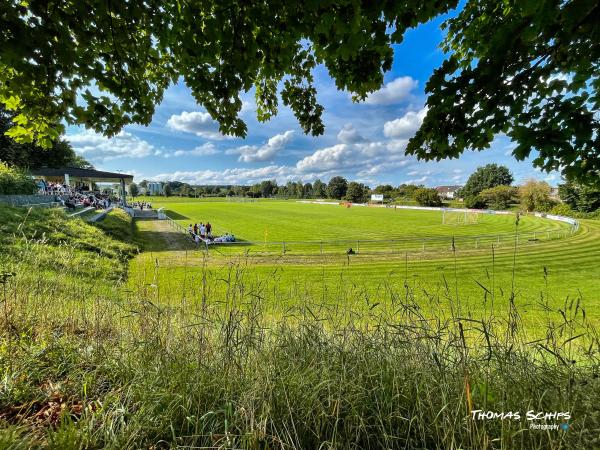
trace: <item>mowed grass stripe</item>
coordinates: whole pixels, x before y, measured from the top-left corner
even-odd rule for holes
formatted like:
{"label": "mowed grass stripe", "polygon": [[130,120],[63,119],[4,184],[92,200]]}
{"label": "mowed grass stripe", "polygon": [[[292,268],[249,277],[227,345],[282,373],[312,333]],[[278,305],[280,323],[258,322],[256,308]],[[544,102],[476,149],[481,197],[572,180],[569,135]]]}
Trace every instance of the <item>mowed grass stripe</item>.
{"label": "mowed grass stripe", "polygon": [[[512,233],[515,228],[515,216],[479,214],[479,223],[466,225],[442,225],[442,213],[438,211],[395,210],[390,208],[379,208],[357,207],[347,208],[330,205],[320,205],[299,203],[294,201],[276,201],[249,203],[189,201],[185,202],[166,201],[155,201],[154,206],[174,211],[179,223],[185,226],[194,223],[210,221],[216,234],[232,233],[242,240],[258,242],[271,241],[291,241],[377,239],[396,239],[420,237],[494,235]],[[521,217],[519,227],[522,233],[551,230],[566,230],[569,226],[563,223],[534,217]]]}
{"label": "mowed grass stripe", "polygon": [[[486,308],[485,291],[478,283],[491,290],[492,274],[499,305],[505,305],[513,280],[513,244],[508,242],[495,246],[495,260],[492,264],[491,242],[487,243],[477,250],[463,246],[457,241],[456,266],[451,251],[408,251],[408,269],[404,253],[380,255],[354,255],[349,260],[344,254],[324,256],[300,256],[292,254],[250,257],[223,255],[211,250],[206,265],[207,274],[220,279],[236,264],[243,266],[243,276],[271,286],[289,300],[272,306],[277,309],[289,306],[299,289],[305,292],[327,292],[327,301],[335,303],[341,289],[355,289],[353,300],[338,300],[363,304],[363,295],[371,295],[374,302],[388,288],[402,293],[405,280],[414,288],[444,297],[447,283],[453,292],[457,284],[459,295],[475,313]],[[204,216],[214,224],[218,213],[226,221],[243,223],[248,236],[264,236],[263,223],[276,224],[284,240],[299,240],[313,235],[302,229],[308,223],[319,223],[318,230],[325,234],[335,232],[337,239],[343,230],[354,232],[367,222],[372,225],[367,234],[398,233],[404,238],[413,233],[449,233],[465,236],[476,234],[510,233],[515,231],[514,216],[484,216],[478,225],[446,226],[441,224],[441,213],[413,211],[404,216],[406,223],[399,220],[394,211],[372,208],[343,208],[334,206],[301,204],[294,202],[271,202],[244,204],[182,202],[169,205],[179,214],[197,217],[199,222]],[[573,298],[582,295],[590,317],[598,319],[600,299],[600,223],[583,220],[579,232],[569,236],[567,224],[532,217],[522,217],[517,232],[524,234],[536,230],[562,230],[566,237],[536,242],[522,241],[517,250],[514,281],[518,304],[531,305],[532,311],[537,309],[536,303],[548,294],[550,304],[558,308],[567,297]],[[173,289],[173,302],[182,296],[177,288],[184,279],[201,279],[202,252],[188,252],[187,262],[180,252],[164,252],[144,255],[135,263],[140,266],[131,272],[139,274],[144,266],[147,273],[153,273],[155,258],[161,262],[159,281]],[[316,218],[328,215],[323,228]],[[275,240],[270,225],[267,239]],[[376,214],[381,220],[371,220]]]}

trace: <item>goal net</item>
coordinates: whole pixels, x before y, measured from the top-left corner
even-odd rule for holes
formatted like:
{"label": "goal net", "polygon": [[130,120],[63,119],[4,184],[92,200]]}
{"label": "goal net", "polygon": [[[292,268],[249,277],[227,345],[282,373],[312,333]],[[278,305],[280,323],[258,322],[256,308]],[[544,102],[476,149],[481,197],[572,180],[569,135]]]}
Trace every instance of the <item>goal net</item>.
{"label": "goal net", "polygon": [[478,223],[479,214],[474,212],[464,211],[457,211],[443,210],[442,217],[442,223],[446,225],[459,225],[474,224]]}

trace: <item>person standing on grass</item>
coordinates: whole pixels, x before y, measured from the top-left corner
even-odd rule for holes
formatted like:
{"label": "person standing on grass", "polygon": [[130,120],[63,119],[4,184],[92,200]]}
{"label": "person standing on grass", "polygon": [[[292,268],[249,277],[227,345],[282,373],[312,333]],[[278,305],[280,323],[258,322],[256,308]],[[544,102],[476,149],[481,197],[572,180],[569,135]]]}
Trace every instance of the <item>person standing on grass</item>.
{"label": "person standing on grass", "polygon": [[206,232],[206,227],[202,222],[200,225],[200,236],[203,238],[205,238]]}
{"label": "person standing on grass", "polygon": [[193,233],[197,235],[198,233],[198,225],[196,222],[193,227]]}
{"label": "person standing on grass", "polygon": [[208,237],[211,237],[212,235],[212,226],[209,221],[208,223],[207,221],[206,228],[206,232]]}

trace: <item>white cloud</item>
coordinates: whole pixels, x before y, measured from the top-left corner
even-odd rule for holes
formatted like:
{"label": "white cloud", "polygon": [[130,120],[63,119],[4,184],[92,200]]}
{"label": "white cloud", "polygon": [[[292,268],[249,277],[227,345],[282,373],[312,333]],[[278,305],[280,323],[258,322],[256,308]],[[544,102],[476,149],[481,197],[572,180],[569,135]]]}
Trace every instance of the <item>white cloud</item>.
{"label": "white cloud", "polygon": [[417,185],[424,184],[429,178],[428,176],[424,176],[419,178],[406,180],[402,183],[409,184],[413,184]]}
{"label": "white cloud", "polygon": [[359,135],[353,127],[347,126],[338,133],[339,143],[329,147],[319,149],[297,162],[296,167],[301,173],[306,172],[330,171],[359,170],[359,175],[366,176],[387,171],[405,165],[409,158],[404,156],[407,140],[370,141]]}
{"label": "white cloud", "polygon": [[275,179],[279,182],[284,182],[288,180],[293,179],[295,175],[292,169],[286,166],[271,165],[255,169],[237,168],[226,169],[222,171],[207,170],[193,171],[178,171],[170,173],[161,173],[152,178],[161,181],[171,181],[176,180],[193,184],[252,184],[267,179]]}
{"label": "white cloud", "polygon": [[168,127],[174,130],[191,133],[204,138],[217,140],[220,139],[232,138],[231,136],[227,136],[220,133],[218,123],[212,119],[209,113],[196,111],[194,112],[187,112],[185,111],[178,115],[172,115],[167,122],[167,127]]}
{"label": "white cloud", "polygon": [[386,151],[386,146],[384,142],[363,142],[365,143],[350,144],[342,143],[329,147],[318,150],[297,162],[296,166],[301,172],[316,171],[338,170],[363,167],[368,166],[372,163]]}
{"label": "white cloud", "polygon": [[213,155],[219,153],[218,151],[212,143],[205,143],[204,145],[198,146],[191,150],[178,150],[173,153],[172,156],[206,156]]}
{"label": "white cloud", "polygon": [[340,131],[337,136],[338,140],[343,143],[350,144],[348,143],[353,143],[362,142],[366,140],[363,138],[352,124],[346,124]]}
{"label": "white cloud", "polygon": [[401,102],[406,99],[411,95],[411,91],[417,87],[418,81],[408,76],[397,78],[386,84],[379,90],[370,94],[366,99],[364,103],[375,105],[387,105]]}
{"label": "white cloud", "polygon": [[82,132],[72,135],[67,135],[66,138],[77,152],[86,158],[92,161],[104,161],[122,158],[141,158],[154,155],[159,156],[162,152],[151,144],[127,132],[123,131],[111,138],[105,136],[90,130],[86,130]]}
{"label": "white cloud", "polygon": [[270,138],[267,143],[261,146],[249,145],[242,146],[237,148],[228,150],[226,153],[231,154],[240,154],[238,161],[247,163],[252,162],[270,160],[288,144],[292,139],[294,132],[289,130],[283,133],[278,134]]}
{"label": "white cloud", "polygon": [[427,108],[424,108],[419,111],[409,111],[401,117],[392,121],[389,121],[384,124],[384,135],[389,138],[407,139],[411,138],[420,126],[427,112]]}

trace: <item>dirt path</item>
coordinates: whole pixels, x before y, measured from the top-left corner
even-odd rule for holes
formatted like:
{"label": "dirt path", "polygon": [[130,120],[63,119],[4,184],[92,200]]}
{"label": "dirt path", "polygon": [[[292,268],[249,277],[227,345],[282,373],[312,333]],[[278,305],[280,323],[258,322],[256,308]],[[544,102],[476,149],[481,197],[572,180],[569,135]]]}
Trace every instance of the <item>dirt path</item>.
{"label": "dirt path", "polygon": [[173,228],[167,220],[149,219],[136,219],[137,237],[141,243],[144,251],[166,251],[189,250],[194,249],[195,245],[191,241],[185,234]]}

